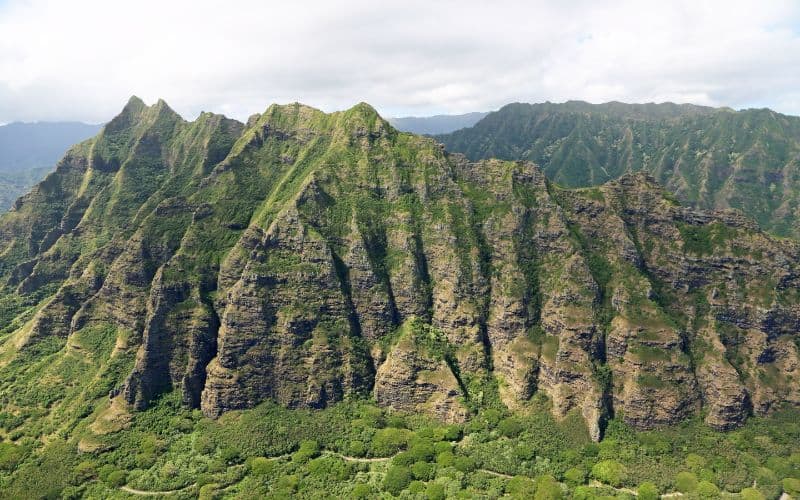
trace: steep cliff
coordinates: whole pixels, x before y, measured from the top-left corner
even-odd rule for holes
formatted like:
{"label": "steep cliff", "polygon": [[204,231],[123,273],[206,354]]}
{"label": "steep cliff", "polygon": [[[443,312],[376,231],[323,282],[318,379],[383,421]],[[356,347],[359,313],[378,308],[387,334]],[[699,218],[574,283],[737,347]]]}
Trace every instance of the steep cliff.
{"label": "steep cliff", "polygon": [[701,412],[713,428],[729,429],[784,402],[799,404],[800,249],[796,243],[766,235],[752,222],[735,212],[704,212],[682,207],[647,174],[628,175],[597,188],[568,190],[553,186],[533,163],[490,160],[475,162],[446,152],[433,140],[396,131],[365,103],[332,115],[298,104],[271,107],[243,124],[207,113],[187,123],[161,102],[151,107],[135,98],[97,137],[72,149],[54,172],[0,219],[3,322],[0,352],[0,400],[37,436],[66,428],[94,413],[107,394],[141,410],[166,391],[179,391],[184,404],[212,417],[271,399],[289,407],[320,408],[349,397],[373,397],[381,405],[403,411],[424,412],[450,422],[464,421],[477,408],[502,404],[523,413],[536,392],[547,396],[558,419],[579,412],[596,440],[613,414],[642,429],[672,423]]}

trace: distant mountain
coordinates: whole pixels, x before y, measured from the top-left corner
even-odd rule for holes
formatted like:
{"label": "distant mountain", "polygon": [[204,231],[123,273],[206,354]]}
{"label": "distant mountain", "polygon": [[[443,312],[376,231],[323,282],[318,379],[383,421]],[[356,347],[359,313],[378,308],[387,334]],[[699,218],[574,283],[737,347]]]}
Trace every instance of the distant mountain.
{"label": "distant mountain", "polygon": [[48,122],[26,123],[15,122],[0,127],[0,171],[18,171],[38,167],[53,167],[71,145],[84,140],[97,134],[102,126],[75,122]]}
{"label": "distant mountain", "polygon": [[800,236],[800,118],[783,115],[767,109],[734,110],[690,105],[609,103],[596,105],[572,100],[562,104],[510,104],[488,115],[472,127],[436,137],[451,151],[463,153],[472,160],[490,158],[531,160],[540,165],[550,179],[565,186],[576,187],[599,185],[627,173],[642,170],[650,172],[682,200],[704,208],[736,208],[757,219],[762,226],[776,234]]}
{"label": "distant mountain", "polygon": [[425,135],[446,134],[466,127],[470,127],[486,116],[489,112],[473,112],[471,113],[456,115],[438,115],[427,117],[409,117],[391,118],[388,120],[392,126],[402,131]]}
{"label": "distant mountain", "polygon": [[100,130],[101,126],[75,122],[48,122],[26,123],[15,122],[0,127],[0,210],[5,210],[20,196],[26,192],[50,170],[54,168],[56,164],[70,146],[93,136]]}

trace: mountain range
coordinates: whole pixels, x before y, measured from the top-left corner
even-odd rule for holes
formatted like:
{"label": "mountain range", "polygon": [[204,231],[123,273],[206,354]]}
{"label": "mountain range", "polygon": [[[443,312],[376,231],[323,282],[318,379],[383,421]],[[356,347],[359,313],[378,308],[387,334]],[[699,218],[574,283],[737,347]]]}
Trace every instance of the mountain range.
{"label": "mountain range", "polygon": [[487,112],[472,112],[470,113],[455,115],[437,115],[425,117],[407,117],[389,118],[388,121],[392,126],[401,131],[424,135],[446,134],[460,129],[472,126],[487,115]]}
{"label": "mountain range", "polygon": [[[698,419],[717,432],[734,429],[800,401],[800,243],[772,235],[732,206],[766,222],[772,232],[792,234],[795,119],[766,111],[739,112],[673,105],[511,105],[488,115],[473,127],[438,139],[466,154],[450,153],[434,139],[398,131],[365,103],[330,115],[302,104],[274,105],[243,123],[209,112],[187,122],[162,101],[150,106],[134,97],[96,136],[72,147],[53,171],[0,218],[0,426],[15,452],[43,449],[9,480],[8,491],[27,492],[48,452],[78,469],[79,453],[106,464],[105,484],[114,485],[109,470],[136,469],[143,484],[149,470],[168,482],[167,463],[129,457],[118,451],[139,446],[141,421],[161,429],[141,450],[156,449],[183,432],[211,432],[217,420],[231,424],[270,403],[299,411],[331,409],[355,401],[372,401],[381,411],[460,426],[490,415],[549,415],[557,425],[574,425],[596,442],[620,425],[641,432]],[[222,456],[223,465],[204,465],[217,483],[243,453],[223,444],[198,453]],[[679,187],[677,199],[659,183],[668,171],[681,176],[664,184]],[[585,458],[559,454],[554,464]],[[476,159],[491,154],[520,160]],[[538,461],[527,470],[551,471]],[[73,491],[88,494],[79,480]],[[777,168],[763,158],[780,158]],[[682,206],[681,196],[698,206]]]}
{"label": "mountain range", "polygon": [[486,158],[523,159],[538,163],[550,180],[568,187],[596,186],[625,174],[642,170],[650,173],[682,201],[701,208],[737,209],[755,219],[763,228],[783,236],[800,236],[800,226],[797,222],[800,215],[800,117],[783,115],[767,109],[734,110],[690,105],[609,103],[596,105],[578,101],[561,104],[510,104],[488,115],[472,127],[436,137],[451,151],[461,152],[473,160]]}

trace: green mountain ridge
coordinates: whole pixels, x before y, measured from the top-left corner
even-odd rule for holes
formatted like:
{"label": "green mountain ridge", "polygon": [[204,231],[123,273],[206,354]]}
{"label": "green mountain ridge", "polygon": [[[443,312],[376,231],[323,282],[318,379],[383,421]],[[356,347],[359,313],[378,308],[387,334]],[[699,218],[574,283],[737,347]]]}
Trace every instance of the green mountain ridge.
{"label": "green mountain ridge", "polygon": [[[300,104],[273,105],[244,124],[209,112],[188,123],[161,101],[149,107],[136,97],[96,137],[73,147],[50,175],[0,218],[0,428],[13,453],[28,453],[16,473],[0,477],[10,492],[27,492],[37,476],[35,465],[53,458],[77,469],[77,455],[107,468],[71,489],[76,495],[108,495],[109,471],[139,469],[135,481],[179,484],[195,493],[202,485],[169,468],[164,460],[129,455],[137,439],[152,439],[142,453],[187,460],[187,447],[202,450],[194,466],[227,485],[244,470],[235,461],[271,451],[296,451],[288,436],[286,450],[242,444],[235,455],[215,435],[270,422],[274,413],[287,420],[259,436],[286,433],[289,407],[308,425],[290,428],[304,436],[325,419],[363,424],[376,414],[459,429],[508,416],[533,426],[545,419],[560,439],[587,445],[619,427],[646,430],[701,420],[714,430],[731,430],[800,403],[798,336],[800,328],[800,245],[770,235],[736,211],[702,211],[682,206],[649,175],[637,172],[595,188],[566,189],[553,184],[533,162],[491,160],[475,162],[443,150],[436,140],[396,131],[366,103],[331,115]],[[566,474],[560,450],[553,469],[530,465],[509,472]],[[385,457],[404,448],[398,445],[375,441],[371,453]],[[492,453],[468,439],[462,449]],[[61,494],[67,479],[48,479]],[[331,436],[330,450],[347,451]]]}
{"label": "green mountain ridge", "polygon": [[451,151],[464,153],[472,160],[487,158],[522,159],[536,162],[554,182],[570,187],[598,185],[628,173],[643,170],[650,173],[683,201],[702,208],[735,208],[756,219],[766,229],[782,236],[799,236],[800,207],[800,117],[786,116],[767,109],[734,110],[690,105],[609,103],[596,105],[577,101],[561,104],[510,104],[489,115],[472,127],[437,137]]}

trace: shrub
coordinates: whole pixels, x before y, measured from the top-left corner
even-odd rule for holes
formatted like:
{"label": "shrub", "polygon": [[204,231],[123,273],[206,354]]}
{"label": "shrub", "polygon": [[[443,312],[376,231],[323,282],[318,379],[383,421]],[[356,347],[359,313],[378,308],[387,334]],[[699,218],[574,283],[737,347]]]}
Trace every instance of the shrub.
{"label": "shrub", "polygon": [[407,427],[405,418],[399,415],[391,415],[386,421],[387,427],[400,429],[404,429]]}
{"label": "shrub", "polygon": [[443,500],[446,498],[445,489],[442,484],[434,483],[429,483],[427,486],[425,494],[426,494],[427,500]]}
{"label": "shrub", "polygon": [[280,477],[276,483],[275,488],[282,493],[286,492],[291,493],[295,492],[300,481],[300,477],[296,474],[289,475],[285,475]]}
{"label": "shrub", "polygon": [[446,441],[442,441],[434,443],[434,451],[436,455],[445,452],[451,452],[453,448],[452,444]]}
{"label": "shrub", "polygon": [[687,455],[685,460],[685,464],[689,470],[695,472],[699,472],[706,464],[705,458],[697,454],[691,453]]}
{"label": "shrub", "polygon": [[486,410],[483,414],[483,419],[487,428],[492,429],[496,427],[499,423],[503,414],[499,410],[492,408]]}
{"label": "shrub", "polygon": [[675,485],[678,490],[683,493],[693,493],[697,490],[698,484],[698,479],[694,473],[684,471],[677,474],[675,480]]}
{"label": "shrub", "polygon": [[658,500],[660,496],[658,489],[654,483],[650,482],[644,482],[638,487],[637,492],[637,496],[638,500]]}
{"label": "shrub", "polygon": [[460,426],[456,425],[450,425],[445,428],[442,439],[448,441],[456,441],[460,439],[462,434],[462,430]]}
{"label": "shrub", "polygon": [[523,443],[517,446],[514,451],[515,457],[522,461],[531,460],[535,458],[535,449],[531,446],[527,444]]}
{"label": "shrub", "polygon": [[535,494],[534,498],[537,500],[559,500],[563,498],[563,492],[559,483],[552,476],[546,475],[537,478],[535,482]]}
{"label": "shrub", "polygon": [[73,484],[80,485],[97,477],[96,465],[93,461],[87,460],[79,463],[74,469],[74,475]]}
{"label": "shrub", "polygon": [[275,463],[274,461],[264,457],[253,457],[249,462],[249,466],[250,472],[256,475],[265,475],[269,474],[273,471],[275,467]]}
{"label": "shrub", "polygon": [[378,430],[373,438],[372,445],[372,452],[374,456],[385,457],[390,456],[395,454],[407,446],[409,433],[406,429],[388,428]]}
{"label": "shrub", "polygon": [[581,468],[574,467],[567,470],[564,474],[564,480],[569,486],[574,487],[580,485],[584,483],[586,479],[586,471]]}
{"label": "shrub", "polygon": [[126,484],[127,474],[124,470],[115,470],[107,475],[105,482],[111,487],[117,488]]}
{"label": "shrub", "polygon": [[229,465],[238,463],[241,459],[240,451],[236,448],[229,446],[221,449],[220,453],[220,457],[225,463]]}
{"label": "shrub", "polygon": [[573,500],[596,500],[598,497],[594,493],[594,489],[590,487],[586,486],[579,486],[575,488],[572,496]]}
{"label": "shrub", "polygon": [[320,457],[312,460],[308,463],[307,468],[310,475],[327,480],[343,481],[348,479],[352,472],[351,466],[344,461],[337,457]]}
{"label": "shrub", "polygon": [[209,483],[204,485],[200,487],[198,494],[198,500],[214,500],[221,497],[221,493],[217,491],[218,484]]}
{"label": "shrub", "polygon": [[740,493],[742,500],[766,500],[764,495],[756,488],[749,487],[742,490]]}
{"label": "shrub", "polygon": [[363,483],[359,483],[354,486],[351,492],[351,498],[359,500],[365,500],[373,497],[374,493],[372,488],[369,484]]}
{"label": "shrub", "polygon": [[348,452],[351,456],[358,457],[364,457],[366,454],[366,445],[362,441],[354,440],[349,443]]}
{"label": "shrub", "polygon": [[473,471],[476,469],[476,465],[475,461],[472,457],[468,456],[459,456],[455,458],[453,465],[457,470],[464,473],[468,473]]}
{"label": "shrub", "polygon": [[511,438],[517,437],[521,433],[523,429],[522,425],[519,420],[513,417],[508,417],[499,422],[497,429],[501,435]]}
{"label": "shrub", "polygon": [[14,469],[24,456],[24,449],[20,446],[13,443],[5,442],[0,443],[0,470],[10,471]]}
{"label": "shrub", "polygon": [[411,466],[411,470],[414,477],[419,480],[424,481],[432,480],[435,474],[435,465],[425,462],[420,461],[415,463]]}
{"label": "shrub", "polygon": [[302,441],[298,450],[292,456],[292,460],[297,463],[304,463],[320,455],[320,450],[318,442],[313,440],[305,440]]}
{"label": "shrub", "polygon": [[535,484],[533,480],[527,477],[518,475],[509,480],[506,485],[505,492],[514,498],[532,498],[535,492]]}
{"label": "shrub", "polygon": [[412,455],[408,452],[400,452],[392,458],[392,464],[402,466],[409,466],[416,461]]}
{"label": "shrub", "polygon": [[714,484],[708,481],[700,481],[697,487],[697,493],[700,498],[705,498],[709,499],[714,498],[720,498],[720,491],[718,487]]}
{"label": "shrub", "polygon": [[425,483],[419,480],[415,480],[410,483],[407,488],[410,493],[415,494],[420,494],[424,492],[426,488]]}
{"label": "shrub", "polygon": [[392,465],[387,472],[383,482],[383,486],[384,490],[396,496],[400,494],[411,482],[413,478],[412,472],[408,467],[402,466],[396,466]]}
{"label": "shrub", "polygon": [[454,454],[450,451],[446,451],[438,454],[436,460],[437,464],[443,467],[448,467],[454,465],[455,458]]}
{"label": "shrub", "polygon": [[626,478],[626,471],[624,465],[612,460],[604,460],[594,465],[591,472],[592,477],[603,483],[605,483],[615,487],[620,487]]}
{"label": "shrub", "polygon": [[423,461],[427,462],[433,459],[435,455],[435,451],[433,443],[427,441],[423,441],[412,445],[408,451],[410,455],[414,457],[415,461]]}

